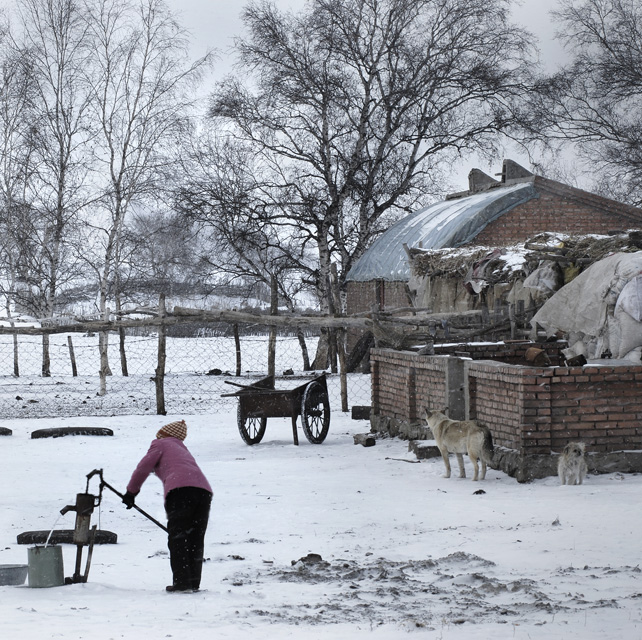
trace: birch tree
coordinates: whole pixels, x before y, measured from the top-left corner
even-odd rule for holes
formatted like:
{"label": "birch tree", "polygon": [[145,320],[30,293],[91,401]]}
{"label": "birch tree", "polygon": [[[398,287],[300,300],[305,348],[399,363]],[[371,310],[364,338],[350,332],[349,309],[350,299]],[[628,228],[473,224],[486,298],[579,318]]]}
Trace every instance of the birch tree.
{"label": "birch tree", "polygon": [[[99,288],[99,310],[104,319],[108,319],[111,312],[109,306],[110,286],[114,286],[114,298],[117,311],[120,305],[118,286],[118,269],[121,240],[130,206],[162,191],[160,176],[165,173],[169,156],[168,147],[178,140],[186,125],[185,114],[194,98],[189,93],[210,61],[209,56],[186,65],[188,40],[185,31],[179,26],[162,0],[143,0],[139,3],[123,0],[98,0],[93,4],[90,24],[95,45],[93,62],[96,68],[92,83],[92,114],[99,124],[100,136],[96,143],[96,162],[103,188],[103,196],[100,203],[103,214],[96,226],[101,235],[101,245]],[[107,334],[102,334],[100,347],[101,363],[101,395],[106,391],[106,376],[109,372]]]}
{"label": "birch tree", "polygon": [[[88,143],[93,133],[88,119],[89,95],[86,79],[86,70],[91,67],[92,50],[89,44],[85,9],[74,0],[20,0],[18,7],[20,27],[16,45],[21,51],[20,59],[26,64],[22,70],[30,75],[33,91],[33,107],[28,113],[33,118],[29,124],[32,147],[33,172],[30,177],[29,244],[33,251],[24,255],[25,270],[30,273],[37,315],[46,318],[54,316],[56,299],[61,287],[76,276],[72,236],[76,234],[78,216],[87,200],[86,182],[89,166]],[[49,376],[49,335],[43,335],[43,375]]]}
{"label": "birch tree", "polygon": [[[24,223],[28,216],[27,190],[32,169],[32,142],[30,132],[29,114],[33,112],[33,87],[28,65],[12,47],[3,39],[0,50],[0,271],[0,290],[4,297],[6,316],[13,327],[14,305],[19,299],[18,281],[20,275],[25,275],[21,267],[24,262]],[[18,337],[13,335],[14,355],[14,375],[19,376]]]}

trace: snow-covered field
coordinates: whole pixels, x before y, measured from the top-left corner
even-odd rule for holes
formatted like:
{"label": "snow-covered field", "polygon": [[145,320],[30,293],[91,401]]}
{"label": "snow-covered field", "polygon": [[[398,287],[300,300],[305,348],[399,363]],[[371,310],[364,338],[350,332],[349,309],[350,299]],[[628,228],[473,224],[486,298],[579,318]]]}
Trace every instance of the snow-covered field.
{"label": "snow-covered field", "polygon": [[[589,476],[583,486],[559,486],[555,477],[523,485],[495,470],[483,482],[443,477],[443,462],[435,459],[417,462],[402,440],[381,439],[369,449],[353,444],[353,434],[366,432],[369,426],[335,411],[325,444],[310,446],[301,433],[299,448],[292,444],[289,419],[269,419],[264,442],[248,448],[237,433],[235,411],[210,415],[185,416],[190,431],[186,441],[216,490],[206,543],[203,591],[195,594],[167,594],[164,589],[171,579],[164,532],[135,511],[128,511],[108,489],[92,522],[118,534],[118,544],[95,547],[88,583],[44,589],[0,586],[0,626],[2,638],[95,640],[155,638],[223,639],[272,638],[388,640],[407,637],[457,639],[642,639],[641,510],[642,475]],[[106,481],[122,490],[159,426],[179,416],[145,416],[2,421],[14,434],[0,439],[2,478],[0,485],[0,564],[27,563],[27,547],[15,543],[19,532],[52,528],[62,508],[86,489],[86,474],[101,467]],[[32,430],[56,426],[105,426],[114,429],[114,437],[76,436],[31,440]],[[159,520],[164,520],[160,482],[150,477],[137,502]],[[63,545],[65,576],[74,573],[75,546]],[[59,518],[56,528],[73,529],[74,513]],[[98,492],[93,478],[88,491]]]}
{"label": "snow-covered field", "polygon": [[[19,336],[19,377],[13,377],[14,355],[11,335],[0,336],[0,415],[11,418],[39,418],[57,416],[99,416],[156,413],[155,369],[158,364],[158,338],[154,335],[144,337],[128,336],[126,344],[129,377],[121,376],[117,336],[110,336],[110,362],[113,374],[107,378],[107,394],[100,397],[98,339],[98,335],[55,334],[50,337],[51,377],[42,378],[42,349],[40,336]],[[167,354],[165,384],[165,407],[168,412],[210,413],[223,409],[234,409],[237,399],[221,397],[236,390],[226,384],[225,380],[240,381],[235,376],[235,345],[232,337],[167,338]],[[309,379],[310,372],[302,373],[302,355],[297,339],[292,337],[278,337],[275,363],[277,378],[283,371],[291,369],[298,375],[277,380],[278,388],[293,388]],[[266,375],[268,350],[266,336],[242,336],[241,341],[243,383],[248,384]],[[349,374],[349,405],[370,404],[370,376],[362,374]],[[327,381],[332,406],[340,407],[340,380],[335,374]],[[78,376],[73,377],[67,338],[72,336]],[[317,338],[308,338],[307,343],[311,356],[315,354]],[[218,370],[218,375],[207,375],[211,370]]]}

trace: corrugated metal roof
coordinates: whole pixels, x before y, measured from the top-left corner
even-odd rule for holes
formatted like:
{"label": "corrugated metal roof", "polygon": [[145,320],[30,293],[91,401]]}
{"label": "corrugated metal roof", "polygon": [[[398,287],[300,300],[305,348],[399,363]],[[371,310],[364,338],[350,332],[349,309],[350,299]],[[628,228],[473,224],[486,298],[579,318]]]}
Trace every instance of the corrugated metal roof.
{"label": "corrugated metal roof", "polygon": [[421,246],[425,249],[455,248],[473,240],[487,225],[516,206],[538,196],[531,181],[511,186],[498,188],[458,199],[448,200],[434,204],[411,214],[393,225],[379,237],[353,266],[346,277],[349,281],[366,281],[377,279],[396,281],[408,280],[410,275],[404,244],[413,247]]}

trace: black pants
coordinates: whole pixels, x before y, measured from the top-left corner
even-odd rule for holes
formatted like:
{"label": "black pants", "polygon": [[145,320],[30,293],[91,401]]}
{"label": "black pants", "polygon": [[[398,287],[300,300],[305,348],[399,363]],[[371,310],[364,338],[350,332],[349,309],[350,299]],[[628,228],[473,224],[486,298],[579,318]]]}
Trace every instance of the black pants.
{"label": "black pants", "polygon": [[204,550],[204,538],[207,527],[211,502],[212,494],[206,490],[194,487],[182,487],[170,491],[165,500],[165,508],[168,520],[168,546],[170,554],[170,562],[173,575],[173,586],[183,589],[198,589],[200,585]]}

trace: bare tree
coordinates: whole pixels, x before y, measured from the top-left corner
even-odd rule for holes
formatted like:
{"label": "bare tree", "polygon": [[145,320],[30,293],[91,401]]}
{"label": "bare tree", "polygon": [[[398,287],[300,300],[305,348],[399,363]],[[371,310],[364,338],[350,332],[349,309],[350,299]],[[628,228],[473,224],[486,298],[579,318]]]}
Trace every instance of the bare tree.
{"label": "bare tree", "polygon": [[[75,233],[75,223],[87,197],[84,187],[89,165],[87,149],[92,133],[87,117],[89,100],[85,79],[87,67],[92,63],[83,7],[73,0],[20,0],[18,7],[21,29],[15,44],[21,52],[19,59],[24,62],[23,73],[29,73],[33,89],[33,108],[28,111],[33,165],[29,183],[29,226],[20,229],[32,251],[23,253],[24,271],[29,274],[28,288],[34,293],[32,303],[39,317],[53,317],[58,293],[65,282],[76,277],[75,266],[71,259],[74,254],[69,235]],[[43,336],[43,375],[49,375],[48,336]]]}
{"label": "bare tree", "polygon": [[325,312],[330,308],[331,263],[339,263],[337,286],[341,287],[353,262],[390,221],[434,190],[438,164],[469,150],[491,147],[494,135],[508,127],[527,72],[528,37],[508,21],[509,2],[502,0],[311,0],[300,13],[284,13],[268,2],[253,2],[242,13],[249,37],[238,41],[239,74],[253,85],[232,76],[215,88],[209,114],[231,134],[253,148],[270,179],[265,181],[272,189],[263,196],[271,201],[263,212],[280,230],[288,226],[298,241],[316,251],[316,284]]}
{"label": "bare tree", "polygon": [[[102,231],[101,245],[99,309],[104,318],[108,318],[110,313],[108,306],[110,281],[116,283],[115,293],[116,307],[120,306],[117,269],[122,235],[128,210],[132,204],[152,195],[160,185],[158,179],[167,162],[167,147],[184,130],[186,109],[193,100],[189,90],[209,61],[209,56],[186,66],[188,40],[185,31],[176,23],[163,0],[144,0],[138,3],[127,0],[95,0],[89,24],[95,46],[93,63],[96,69],[92,82],[92,100],[93,114],[100,127],[100,137],[96,144],[98,170],[104,185],[104,196],[101,202],[106,222],[95,225]],[[105,394],[105,377],[109,372],[107,353],[107,333],[101,336],[101,394]]]}
{"label": "bare tree", "polygon": [[[0,292],[4,295],[6,316],[13,327],[14,305],[19,298],[18,279],[22,274],[21,265],[25,254],[22,240],[28,209],[26,192],[32,168],[31,156],[33,151],[30,130],[29,114],[33,112],[33,87],[28,65],[13,48],[3,41],[0,53],[0,267],[2,274],[0,281]],[[17,335],[14,335],[14,375],[19,376],[18,343]]]}
{"label": "bare tree", "polygon": [[572,61],[560,71],[541,81],[531,103],[529,127],[533,138],[571,142],[585,163],[592,178],[599,175],[596,186],[606,194],[639,206],[642,202],[642,5],[636,0],[561,0],[555,18],[559,28],[558,36],[565,44]]}
{"label": "bare tree", "polygon": [[219,280],[253,282],[270,292],[274,278],[277,282],[279,299],[287,306],[293,309],[298,294],[311,283],[315,267],[313,257],[289,223],[284,229],[266,210],[274,208],[269,177],[264,176],[264,169],[255,159],[256,154],[251,147],[201,128],[197,134],[190,152],[183,158],[184,166],[181,180],[174,194],[175,205],[185,218],[201,226],[209,241],[209,250],[202,258]]}
{"label": "bare tree", "polygon": [[[181,182],[175,193],[175,204],[186,220],[190,220],[203,229],[200,236],[209,239],[208,250],[202,254],[202,263],[209,266],[213,277],[220,283],[232,285],[241,283],[246,289],[246,298],[260,299],[262,291],[269,292],[271,313],[276,313],[280,305],[293,312],[302,295],[314,291],[315,263],[305,241],[300,241],[300,234],[294,234],[291,224],[284,229],[266,212],[266,208],[273,208],[269,178],[264,182],[263,167],[255,161],[255,154],[252,148],[224,137],[213,135],[207,129],[200,130],[190,153],[184,159],[185,165]],[[297,335],[302,350],[303,368],[308,371],[310,366],[305,336],[299,329]]]}

